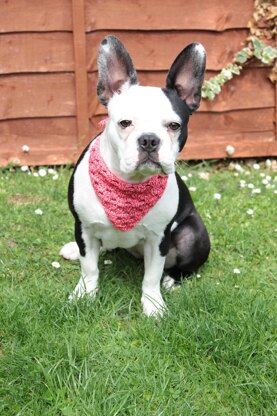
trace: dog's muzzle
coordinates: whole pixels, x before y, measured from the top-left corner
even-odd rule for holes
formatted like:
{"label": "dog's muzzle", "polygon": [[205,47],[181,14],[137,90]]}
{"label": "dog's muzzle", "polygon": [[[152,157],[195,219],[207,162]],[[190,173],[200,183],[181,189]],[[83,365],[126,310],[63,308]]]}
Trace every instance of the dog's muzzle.
{"label": "dog's muzzle", "polygon": [[145,169],[154,172],[161,169],[158,152],[161,142],[158,136],[152,133],[144,134],[138,138],[138,143],[139,157],[138,161],[137,168],[141,169]]}

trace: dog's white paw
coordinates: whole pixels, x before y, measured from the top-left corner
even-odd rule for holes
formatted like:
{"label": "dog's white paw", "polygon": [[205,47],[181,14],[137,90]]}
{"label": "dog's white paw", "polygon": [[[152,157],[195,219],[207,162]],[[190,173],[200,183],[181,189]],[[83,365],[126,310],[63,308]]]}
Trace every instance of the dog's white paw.
{"label": "dog's white paw", "polygon": [[144,314],[149,317],[152,316],[157,318],[162,317],[166,310],[166,306],[161,295],[153,294],[143,294],[141,300]]}
{"label": "dog's white paw", "polygon": [[94,299],[98,290],[97,286],[96,288],[94,282],[86,282],[86,284],[85,285],[83,280],[81,281],[79,281],[79,282],[72,293],[70,295],[68,299],[69,302],[73,301],[73,300],[81,298],[87,295]]}
{"label": "dog's white paw", "polygon": [[177,282],[171,277],[167,275],[166,275],[163,280],[162,284],[163,288],[169,291],[172,291],[176,289],[180,288],[180,284]]}
{"label": "dog's white paw", "polygon": [[169,276],[167,275],[166,275],[163,280],[162,284],[163,288],[167,290],[171,290],[175,283],[175,280]]}
{"label": "dog's white paw", "polygon": [[77,260],[80,258],[80,254],[78,246],[76,242],[70,242],[66,244],[65,244],[60,251],[60,256],[61,256],[68,260]]}

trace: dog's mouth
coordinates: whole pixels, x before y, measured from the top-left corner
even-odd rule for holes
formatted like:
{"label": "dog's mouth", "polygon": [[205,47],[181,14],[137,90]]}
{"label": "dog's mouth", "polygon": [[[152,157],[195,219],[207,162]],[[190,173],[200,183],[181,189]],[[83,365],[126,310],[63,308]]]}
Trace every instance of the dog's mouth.
{"label": "dog's mouth", "polygon": [[160,162],[155,158],[150,155],[148,155],[139,160],[136,167],[136,170],[145,173],[146,175],[161,174],[166,175]]}

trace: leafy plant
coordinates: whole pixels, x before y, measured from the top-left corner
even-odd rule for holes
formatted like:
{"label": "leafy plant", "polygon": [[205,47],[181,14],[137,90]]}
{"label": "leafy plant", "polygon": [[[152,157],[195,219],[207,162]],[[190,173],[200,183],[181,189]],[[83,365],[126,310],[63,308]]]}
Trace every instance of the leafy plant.
{"label": "leafy plant", "polygon": [[[276,30],[276,24],[277,9],[274,5],[274,2],[269,1],[265,3],[260,0],[256,0],[253,15],[248,25],[252,36],[247,39],[247,45],[235,54],[233,63],[228,63],[226,67],[221,70],[219,74],[205,81],[202,88],[202,98],[206,98],[212,100],[220,93],[223,85],[227,82],[232,79],[234,75],[240,75],[242,70],[250,60],[255,59],[259,60],[265,65],[273,65],[274,60],[277,58],[277,49],[261,40],[262,37],[268,41],[275,38]],[[272,82],[276,82],[277,74],[276,62],[269,77]],[[260,20],[267,23],[263,30],[260,28]]]}

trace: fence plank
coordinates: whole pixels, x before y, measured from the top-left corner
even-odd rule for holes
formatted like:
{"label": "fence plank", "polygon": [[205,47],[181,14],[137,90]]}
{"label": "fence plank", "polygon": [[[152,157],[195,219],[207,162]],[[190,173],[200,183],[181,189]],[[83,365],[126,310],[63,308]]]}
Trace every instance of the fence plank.
{"label": "fence plank", "polygon": [[182,29],[191,30],[203,30],[221,31],[232,28],[245,28],[250,17],[253,11],[253,0],[232,0],[232,3],[227,5],[226,1],[210,0],[171,0],[170,2],[157,0],[146,1],[144,0],[138,0],[131,2],[128,0],[120,0],[120,8],[119,2],[112,0],[86,0],[86,27],[87,31],[103,30],[174,30]]}
{"label": "fence plank", "polygon": [[[214,101],[202,100],[199,111],[219,112],[240,109],[269,108],[275,106],[275,96],[274,87],[267,77],[269,70],[268,68],[252,68],[246,70],[238,77],[236,77],[225,85],[220,95]],[[96,88],[97,76],[94,72],[89,75],[89,100],[90,108],[89,112],[90,116],[95,115],[105,114],[105,109],[98,101],[96,95]],[[166,76],[166,72],[150,72],[139,72],[139,77],[141,85],[153,85],[162,87]],[[206,77],[213,75],[209,70]],[[255,84],[255,90],[253,87]]]}
{"label": "fence plank", "polygon": [[191,134],[185,147],[179,156],[179,159],[191,160],[196,159],[214,159],[227,157],[226,150],[226,146],[231,144],[235,149],[234,158],[277,156],[277,144],[274,131],[256,132],[244,133],[246,134],[239,133],[236,135],[230,135],[230,137],[223,133],[217,136],[211,136],[212,132],[208,132],[211,134],[205,136],[205,132],[203,130],[202,140],[197,140],[194,134]]}
{"label": "fence plank", "polygon": [[[189,122],[189,136],[193,131],[196,136],[201,136],[203,130],[209,132],[210,136],[209,142],[213,140],[214,135],[224,134],[228,135],[247,132],[247,133],[271,130],[274,131],[275,112],[275,108],[262,108],[260,109],[237,110],[225,112],[200,112],[198,111],[191,116]],[[91,129],[90,136],[93,137],[102,129],[97,125],[106,116],[100,115],[91,118]]]}
{"label": "fence plank", "polygon": [[1,7],[0,20],[0,33],[17,32],[33,32],[57,31],[61,30],[68,31],[72,30],[71,0],[49,0],[45,1],[31,0],[11,0],[7,1],[1,0],[0,9]]}
{"label": "fence plank", "polygon": [[71,32],[49,32],[45,33],[16,33],[2,34],[0,37],[0,74],[36,72],[70,72],[74,71],[73,41]]}
{"label": "fence plank", "polygon": [[[231,144],[236,148],[235,157],[263,156],[276,154],[276,147],[274,147],[274,108],[268,109],[237,111],[233,111],[225,113],[195,113],[191,118],[189,126],[189,137],[185,150],[181,153],[181,158],[194,159],[226,157],[226,145]],[[0,165],[4,165],[17,159],[23,164],[36,165],[50,163],[56,164],[76,161],[82,150],[89,140],[77,145],[77,126],[75,117],[27,119],[0,121]],[[92,118],[90,135],[92,139],[101,129],[96,125],[101,117]],[[30,151],[27,155],[22,152],[22,147],[25,143],[30,147]]]}
{"label": "fence plank", "polygon": [[81,142],[88,138],[88,131],[89,127],[88,122],[88,91],[87,80],[86,57],[86,39],[85,34],[84,11],[84,4],[83,0],[72,0],[73,29],[75,64],[76,97],[77,122],[78,128],[78,141]]}
{"label": "fence plank", "polygon": [[[247,37],[247,30],[229,30],[223,33],[203,31],[193,32],[195,31],[155,32],[130,32],[116,31],[112,33],[119,37],[129,51],[131,55],[137,70],[167,70],[179,52],[188,44],[196,41],[202,43],[207,51],[207,69],[212,70],[221,70],[227,63],[232,62],[234,55],[240,48],[242,43]],[[87,55],[88,69],[90,72],[97,71],[97,47],[108,32],[96,32],[87,34]],[[226,49],[226,45],[231,45],[227,48]],[[162,40],[162,48],[161,45],[161,38]]]}
{"label": "fence plank", "polygon": [[1,92],[0,99],[0,120],[8,119],[21,118],[71,116],[76,114],[74,74],[29,74],[27,75],[0,76],[0,88]]}
{"label": "fence plank", "polygon": [[[231,30],[221,34],[214,32],[193,32],[189,31],[167,32],[151,32],[147,34],[143,32],[126,32],[118,31],[114,34],[120,38],[129,50],[133,58],[137,70],[167,70],[179,52],[188,44],[194,41],[202,42],[207,50],[207,70],[220,70],[224,65],[232,60],[234,55],[247,35],[247,30]],[[3,34],[0,38],[0,74],[35,72],[70,72],[74,71],[73,37],[71,32],[48,32],[44,33],[15,33]],[[97,32],[86,35],[87,49],[87,68],[90,72],[97,71],[97,47],[103,38],[108,32]],[[159,48],[161,37],[163,37],[163,48]],[[225,44],[231,44],[230,48],[226,49]]]}
{"label": "fence plank", "polygon": [[[0,121],[0,166],[6,165],[16,159],[20,160],[20,164],[28,164],[32,165],[45,164],[48,162],[52,164],[66,163],[68,161],[75,161],[82,148],[77,146],[77,127],[75,117],[62,117],[58,118],[21,119]],[[22,145],[28,145],[31,150],[27,154],[22,151]]]}

